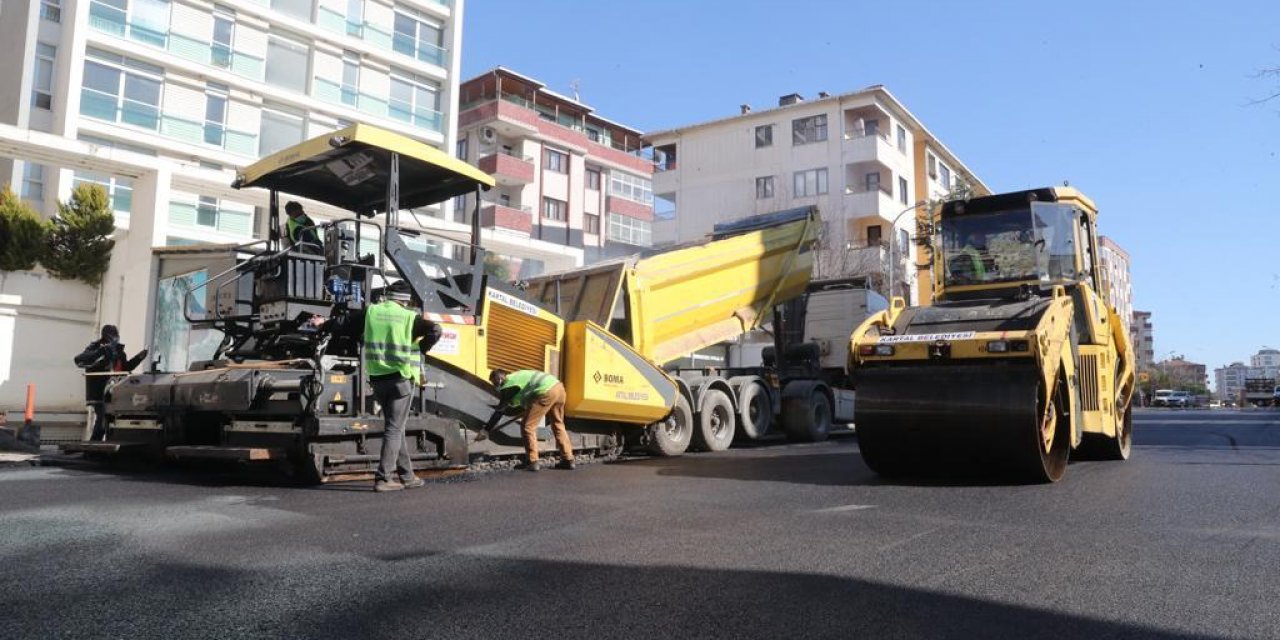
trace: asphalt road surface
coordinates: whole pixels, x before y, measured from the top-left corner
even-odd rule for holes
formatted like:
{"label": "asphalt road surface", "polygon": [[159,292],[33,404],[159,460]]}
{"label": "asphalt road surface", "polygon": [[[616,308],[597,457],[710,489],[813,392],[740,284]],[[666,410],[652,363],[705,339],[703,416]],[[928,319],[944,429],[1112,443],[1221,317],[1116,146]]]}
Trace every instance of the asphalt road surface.
{"label": "asphalt road surface", "polygon": [[517,637],[792,638],[1280,638],[1280,412],[1150,410],[1137,415],[1134,456],[1129,462],[1074,462],[1060,484],[1023,486],[981,482],[882,482],[860,461],[855,437],[813,445],[754,447],[715,454],[588,465],[576,471],[497,472],[396,494],[373,494],[368,484],[311,488],[273,486],[243,472],[107,469],[83,465],[0,469],[0,638],[496,638]]}

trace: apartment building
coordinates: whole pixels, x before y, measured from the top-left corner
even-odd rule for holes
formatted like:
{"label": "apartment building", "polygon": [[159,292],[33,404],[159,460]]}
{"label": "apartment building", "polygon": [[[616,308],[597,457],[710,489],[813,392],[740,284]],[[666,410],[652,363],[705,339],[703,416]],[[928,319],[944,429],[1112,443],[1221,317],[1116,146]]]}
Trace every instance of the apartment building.
{"label": "apartment building", "polygon": [[1139,370],[1150,370],[1154,364],[1154,336],[1151,312],[1134,310],[1132,314],[1132,321],[1130,325],[1130,339],[1136,355],[1136,363]]}
{"label": "apartment building", "polygon": [[1130,275],[1130,256],[1120,245],[1107,236],[1099,236],[1099,261],[1106,287],[1106,296],[1120,318],[1127,333],[1131,333],[1133,313],[1132,304],[1132,287]]}
{"label": "apartment building", "polygon": [[1225,367],[1221,367],[1214,370],[1215,382],[1215,393],[1219,399],[1229,401],[1238,399],[1244,387],[1244,381],[1249,375],[1250,368],[1243,363],[1237,361]]}
{"label": "apartment building", "polygon": [[[463,0],[0,0],[0,183],[6,183],[48,216],[79,182],[99,183],[108,190],[118,226],[112,264],[99,292],[92,292],[70,312],[77,320],[73,333],[59,334],[58,323],[40,322],[42,286],[31,286],[29,295],[7,296],[0,306],[18,318],[17,329],[0,334],[0,352],[13,345],[14,370],[33,370],[13,336],[29,330],[27,339],[80,342],[100,323],[118,324],[128,345],[150,344],[158,321],[151,313],[160,283],[152,249],[159,246],[249,242],[267,235],[266,192],[230,189],[237,169],[284,147],[356,122],[373,124],[450,152],[454,149]],[[420,251],[448,252],[451,238],[464,242],[469,229],[450,220],[450,203],[400,218],[411,227],[419,221],[444,237],[419,240]],[[308,202],[307,211],[320,220],[341,212]],[[185,345],[168,345],[167,353],[186,353]],[[5,288],[18,287],[13,275]]]}
{"label": "apartment building", "polygon": [[[640,131],[602,117],[578,99],[554,92],[539,81],[501,66],[461,83],[458,136],[456,155],[493,175],[498,186],[481,197],[481,227],[518,242],[541,246],[547,254],[568,257],[579,265],[608,257],[630,254],[652,245],[654,206],[651,162],[641,157],[642,143]],[[513,277],[530,277],[552,268],[541,256],[503,256]],[[463,196],[454,204],[460,221],[472,211],[474,196]]]}
{"label": "apartment building", "polygon": [[816,268],[818,276],[867,275],[885,291],[892,280],[894,292],[916,302],[928,302],[931,292],[927,274],[910,266],[922,263],[914,242],[918,220],[927,220],[927,203],[960,188],[981,196],[991,192],[974,174],[883,86],[878,85],[837,96],[821,93],[812,101],[794,93],[780,98],[776,107],[757,111],[743,104],[738,115],[646,134],[655,159],[654,189],[657,215],[656,242],[677,243],[702,238],[720,221],[807,205],[817,205],[824,219]]}

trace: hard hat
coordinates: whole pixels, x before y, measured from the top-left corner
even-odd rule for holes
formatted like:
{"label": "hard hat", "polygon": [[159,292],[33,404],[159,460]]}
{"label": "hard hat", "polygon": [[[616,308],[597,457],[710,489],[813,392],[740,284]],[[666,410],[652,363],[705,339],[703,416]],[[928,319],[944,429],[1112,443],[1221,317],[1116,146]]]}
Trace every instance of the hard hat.
{"label": "hard hat", "polygon": [[389,285],[383,289],[383,297],[386,299],[404,303],[411,303],[412,299],[412,291],[408,282],[404,280],[399,280]]}

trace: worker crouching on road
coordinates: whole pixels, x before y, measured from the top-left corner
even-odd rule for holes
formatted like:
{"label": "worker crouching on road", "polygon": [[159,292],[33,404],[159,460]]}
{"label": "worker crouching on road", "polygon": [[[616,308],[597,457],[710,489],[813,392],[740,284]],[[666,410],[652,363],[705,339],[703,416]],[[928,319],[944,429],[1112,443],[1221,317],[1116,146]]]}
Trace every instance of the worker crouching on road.
{"label": "worker crouching on road", "polygon": [[562,383],[554,375],[534,370],[521,370],[509,373],[497,368],[491,373],[490,379],[499,397],[498,406],[485,429],[485,434],[496,425],[504,413],[523,414],[523,436],[527,459],[515,468],[535,472],[539,470],[537,431],[545,416],[550,416],[552,428],[562,459],[554,468],[569,470],[575,469],[574,454],[564,421],[564,411],[566,392]]}
{"label": "worker crouching on road", "polygon": [[[423,481],[415,475],[405,439],[405,422],[415,390],[423,384],[421,359],[443,335],[440,326],[411,309],[413,299],[407,282],[399,281],[385,288],[382,300],[366,309],[330,319],[312,318],[309,322],[333,333],[360,337],[363,343],[365,370],[369,377],[374,397],[381,407],[384,423],[384,429],[379,462],[375,477],[375,491],[384,492],[423,486]],[[393,467],[397,477],[391,476]]]}

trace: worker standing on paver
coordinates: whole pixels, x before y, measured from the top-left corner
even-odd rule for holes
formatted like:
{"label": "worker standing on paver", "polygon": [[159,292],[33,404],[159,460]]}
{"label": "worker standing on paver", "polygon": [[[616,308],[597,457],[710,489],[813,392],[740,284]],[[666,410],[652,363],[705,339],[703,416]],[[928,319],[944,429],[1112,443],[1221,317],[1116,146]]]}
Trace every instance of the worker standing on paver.
{"label": "worker standing on paver", "polygon": [[539,471],[539,462],[537,430],[547,416],[551,417],[551,425],[562,459],[555,465],[556,469],[571,470],[575,469],[574,454],[564,421],[564,411],[566,392],[562,383],[552,374],[534,370],[520,370],[509,373],[498,368],[489,375],[499,399],[497,407],[483,433],[487,433],[495,426],[504,414],[523,414],[523,436],[527,459],[515,468],[534,472]]}

